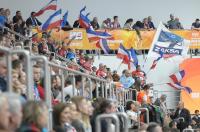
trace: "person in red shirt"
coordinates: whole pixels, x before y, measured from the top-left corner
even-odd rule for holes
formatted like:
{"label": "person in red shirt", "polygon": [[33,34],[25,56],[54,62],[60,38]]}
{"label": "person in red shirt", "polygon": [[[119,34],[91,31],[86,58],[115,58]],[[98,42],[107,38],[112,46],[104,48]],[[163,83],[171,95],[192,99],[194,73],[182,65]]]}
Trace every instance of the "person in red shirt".
{"label": "person in red shirt", "polygon": [[106,74],[104,66],[101,62],[99,65],[99,69],[97,70],[96,75],[99,77],[105,78],[106,76]]}
{"label": "person in red shirt", "polygon": [[132,74],[133,78],[139,78],[139,79],[141,82],[142,87],[145,83],[146,77],[146,76],[145,72],[141,70],[141,68],[139,64],[136,68],[136,71],[133,71]]}

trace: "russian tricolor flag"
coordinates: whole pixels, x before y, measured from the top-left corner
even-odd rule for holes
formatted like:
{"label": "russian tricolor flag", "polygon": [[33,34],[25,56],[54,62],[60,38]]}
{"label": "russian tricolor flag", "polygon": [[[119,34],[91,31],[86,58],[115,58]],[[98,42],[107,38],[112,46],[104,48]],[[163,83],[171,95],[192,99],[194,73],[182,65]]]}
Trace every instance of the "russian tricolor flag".
{"label": "russian tricolor flag", "polygon": [[60,10],[62,9],[58,10],[49,17],[46,22],[42,25],[42,29],[43,31],[46,30],[52,29],[56,27],[60,27],[62,22],[61,16],[60,15],[62,14],[62,10]]}
{"label": "russian tricolor flag", "polygon": [[159,51],[159,55],[160,55],[155,61],[154,59],[152,66],[151,65],[150,70],[154,69],[156,66],[158,62],[162,57],[163,59],[163,52]]}
{"label": "russian tricolor flag", "polygon": [[169,76],[173,82],[174,83],[180,83],[182,79],[183,79],[185,75],[185,71],[183,70],[182,70],[178,72]]}
{"label": "russian tricolor flag", "polygon": [[41,9],[36,13],[35,14],[36,17],[42,15],[45,11],[50,10],[56,10],[57,8],[57,0],[51,0],[48,4]]}
{"label": "russian tricolor flag", "polygon": [[179,83],[166,83],[173,88],[177,89],[178,90],[183,90],[190,94],[191,92],[192,94],[192,89],[188,87],[183,86]]}

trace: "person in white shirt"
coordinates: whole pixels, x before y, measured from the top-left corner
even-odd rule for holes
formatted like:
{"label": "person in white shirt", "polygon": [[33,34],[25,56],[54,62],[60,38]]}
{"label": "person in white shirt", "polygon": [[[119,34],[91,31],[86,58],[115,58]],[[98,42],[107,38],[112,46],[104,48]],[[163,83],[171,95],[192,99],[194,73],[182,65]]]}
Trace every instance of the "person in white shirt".
{"label": "person in white shirt", "polygon": [[126,114],[127,114],[129,119],[128,122],[128,127],[131,128],[135,126],[136,126],[136,124],[138,121],[138,110],[136,102],[132,101],[128,101],[126,104]]}

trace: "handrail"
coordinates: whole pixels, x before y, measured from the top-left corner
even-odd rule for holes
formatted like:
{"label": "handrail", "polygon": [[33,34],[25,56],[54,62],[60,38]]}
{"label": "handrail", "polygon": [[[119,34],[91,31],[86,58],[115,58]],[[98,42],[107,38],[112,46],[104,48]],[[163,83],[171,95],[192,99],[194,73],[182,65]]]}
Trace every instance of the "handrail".
{"label": "handrail", "polygon": [[146,108],[139,108],[139,112],[140,111],[144,110],[146,113],[146,118],[147,122],[145,123],[149,124],[149,110]]}
{"label": "handrail", "polygon": [[101,82],[108,82],[106,80],[102,79],[99,78],[85,73],[83,73],[79,71],[74,70],[67,67],[61,66],[57,64],[50,62],[49,61],[49,65],[56,67],[60,69],[65,69],[65,70],[75,74],[79,74],[79,75],[93,79]]}
{"label": "handrail", "polygon": [[[96,132],[102,132],[101,127],[101,120],[104,119],[112,119],[114,121],[115,125],[115,132],[121,132],[119,131],[120,125],[119,120],[117,116],[117,114],[116,116],[113,112],[113,114],[102,114],[98,116],[97,116],[95,125],[96,129]],[[109,125],[109,123],[106,124]]]}
{"label": "handrail", "polygon": [[120,117],[122,117],[124,122],[123,131],[121,132],[128,132],[128,118],[127,114],[126,114],[123,112],[118,112],[120,113],[115,113]]}

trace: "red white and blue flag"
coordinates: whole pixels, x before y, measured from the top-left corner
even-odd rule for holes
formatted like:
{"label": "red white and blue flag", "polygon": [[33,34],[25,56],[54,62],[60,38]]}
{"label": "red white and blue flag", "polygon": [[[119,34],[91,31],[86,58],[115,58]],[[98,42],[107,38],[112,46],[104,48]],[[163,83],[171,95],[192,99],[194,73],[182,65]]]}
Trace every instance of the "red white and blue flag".
{"label": "red white and blue flag", "polygon": [[166,84],[173,88],[177,90],[183,90],[190,94],[191,92],[192,94],[192,89],[188,87],[183,86],[179,83],[168,83]]}
{"label": "red white and blue flag", "polygon": [[150,67],[150,71],[151,70],[155,68],[159,60],[163,58],[163,52],[159,51],[159,55],[160,55],[155,61],[154,59],[152,66]]}
{"label": "red white and blue flag", "polygon": [[112,37],[109,33],[105,32],[95,31],[92,26],[88,17],[89,13],[85,15],[83,13],[86,9],[86,5],[84,8],[80,10],[79,22],[81,26],[81,27],[85,28],[88,36],[89,40],[94,40],[107,39]]}
{"label": "red white and blue flag", "polygon": [[106,39],[100,39],[98,43],[97,42],[97,47],[102,49],[105,54],[109,54],[110,50],[110,48],[109,47]]}
{"label": "red white and blue flag", "polygon": [[43,13],[44,15],[44,12],[48,10],[52,10],[56,11],[57,9],[57,0],[51,0],[50,2],[37,12],[35,14],[36,17],[41,16]]}
{"label": "red white and blue flag", "polygon": [[136,53],[134,49],[132,48],[128,50],[126,49],[125,48],[121,43],[118,50],[118,52],[117,57],[123,60],[122,63],[127,64],[128,64],[128,69],[130,70],[134,70],[137,65],[138,65],[138,61]]}
{"label": "red white and blue flag", "polygon": [[43,31],[52,29],[58,27],[60,27],[63,20],[61,18],[62,10],[60,10],[62,9],[58,10],[51,15],[42,26],[42,29]]}
{"label": "red white and blue flag", "polygon": [[182,70],[178,72],[169,76],[173,82],[174,83],[180,83],[182,79],[183,79],[185,75],[185,71],[183,70]]}

